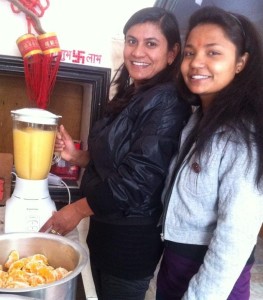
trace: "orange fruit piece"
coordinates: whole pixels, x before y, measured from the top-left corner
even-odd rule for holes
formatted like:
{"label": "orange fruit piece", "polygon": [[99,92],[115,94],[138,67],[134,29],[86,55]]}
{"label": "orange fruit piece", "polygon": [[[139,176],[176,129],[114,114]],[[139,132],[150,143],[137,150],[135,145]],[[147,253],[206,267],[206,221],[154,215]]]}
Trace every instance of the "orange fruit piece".
{"label": "orange fruit piece", "polygon": [[60,268],[56,268],[54,271],[54,274],[56,278],[56,280],[59,280],[63,278],[69,274],[68,270],[64,269],[66,268],[58,267]]}
{"label": "orange fruit piece", "polygon": [[30,285],[26,282],[24,282],[11,280],[9,281],[8,281],[5,287],[6,288],[25,288],[29,286]]}
{"label": "orange fruit piece", "polygon": [[31,284],[29,285],[34,287],[42,284],[45,284],[45,280],[42,276],[38,275],[33,275],[29,277],[28,283]]}
{"label": "orange fruit piece", "polygon": [[1,270],[0,273],[0,288],[4,288],[5,286],[6,281],[8,277],[8,273],[4,271]]}
{"label": "orange fruit piece", "polygon": [[33,261],[41,261],[45,264],[47,265],[48,264],[48,260],[46,256],[42,254],[36,254],[30,257],[29,258]]}
{"label": "orange fruit piece", "polygon": [[43,266],[38,269],[38,275],[43,276],[41,277],[45,278],[46,283],[50,283],[55,281],[56,279],[56,277],[54,273],[54,268],[50,266]]}
{"label": "orange fruit piece", "polygon": [[4,267],[8,269],[12,263],[18,260],[19,260],[19,255],[18,251],[14,250],[12,251],[10,252],[12,253],[10,253],[8,258],[4,265]]}

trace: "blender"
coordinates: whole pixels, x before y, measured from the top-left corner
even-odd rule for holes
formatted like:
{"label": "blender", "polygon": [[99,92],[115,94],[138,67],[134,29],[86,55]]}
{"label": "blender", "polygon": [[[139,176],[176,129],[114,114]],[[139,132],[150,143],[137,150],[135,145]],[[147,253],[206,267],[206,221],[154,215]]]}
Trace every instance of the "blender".
{"label": "blender", "polygon": [[5,216],[5,233],[16,232],[37,232],[52,214],[56,209],[55,203],[50,196],[48,186],[48,177],[53,158],[54,145],[56,136],[58,120],[61,116],[56,115],[43,109],[33,108],[24,108],[17,110],[11,111],[13,123],[14,164],[15,167],[16,179],[14,190],[10,198],[6,201]]}

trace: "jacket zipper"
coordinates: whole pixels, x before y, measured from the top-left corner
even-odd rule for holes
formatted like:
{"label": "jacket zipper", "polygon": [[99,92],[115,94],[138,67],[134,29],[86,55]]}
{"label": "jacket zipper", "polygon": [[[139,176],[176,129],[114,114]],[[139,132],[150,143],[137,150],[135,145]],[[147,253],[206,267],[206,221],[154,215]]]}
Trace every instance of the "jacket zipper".
{"label": "jacket zipper", "polygon": [[[186,160],[186,158],[193,154],[192,150],[191,152],[192,147],[196,140],[196,135],[193,131],[193,128],[197,126],[197,125],[200,121],[202,117],[202,112],[199,107],[197,114],[197,119],[191,130],[189,130],[188,134],[184,141],[182,145],[181,146],[182,140],[182,135],[184,130],[181,131],[179,139],[179,144],[178,155],[177,155],[175,163],[172,170],[171,171],[171,176],[170,180],[168,184],[168,187],[164,196],[164,206],[161,223],[162,223],[162,231],[160,235],[161,236],[161,240],[164,241],[165,239],[165,221],[167,214],[170,201],[174,185],[175,182],[180,169],[181,169]],[[182,154],[184,156],[181,158]],[[179,167],[178,163],[180,163]],[[187,123],[188,124],[189,120]]]}
{"label": "jacket zipper", "polygon": [[[182,131],[180,134],[179,141],[178,143],[179,147],[176,159],[175,160],[173,168],[171,171],[171,176],[170,180],[168,184],[168,188],[164,196],[164,207],[163,212],[161,216],[161,220],[160,221],[162,225],[162,231],[160,235],[162,241],[164,242],[165,238],[164,239],[165,231],[165,221],[171,197],[172,191],[173,189],[176,176],[173,176],[173,172],[175,167],[176,167],[178,159],[182,136]],[[169,193],[169,198],[167,197],[167,193]],[[172,180],[173,181],[173,185],[172,182]],[[171,185],[172,184],[172,187]]]}

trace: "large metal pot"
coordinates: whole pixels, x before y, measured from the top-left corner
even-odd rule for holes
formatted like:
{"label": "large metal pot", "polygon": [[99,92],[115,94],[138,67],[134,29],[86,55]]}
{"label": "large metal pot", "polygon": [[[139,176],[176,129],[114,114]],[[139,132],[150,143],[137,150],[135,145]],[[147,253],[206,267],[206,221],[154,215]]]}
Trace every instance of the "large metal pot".
{"label": "large metal pot", "polygon": [[0,294],[19,295],[35,299],[48,300],[72,300],[76,299],[76,295],[77,277],[80,273],[88,261],[88,253],[81,245],[65,237],[60,236],[47,233],[12,233],[0,235],[0,264],[4,264],[12,250],[18,250],[20,257],[27,257],[39,253],[45,255],[48,259],[50,265],[56,268],[60,266],[72,271],[69,275],[62,279],[49,284],[42,285],[37,287],[24,288],[14,289],[0,288]]}
{"label": "large metal pot", "polygon": [[3,300],[38,300],[37,298],[33,298],[19,295],[5,294],[0,294],[0,299]]}

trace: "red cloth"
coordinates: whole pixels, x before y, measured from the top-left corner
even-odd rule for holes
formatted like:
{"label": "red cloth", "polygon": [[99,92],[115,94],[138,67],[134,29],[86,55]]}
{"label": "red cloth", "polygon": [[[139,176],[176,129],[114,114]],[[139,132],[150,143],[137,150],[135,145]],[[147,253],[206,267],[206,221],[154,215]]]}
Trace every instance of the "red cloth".
{"label": "red cloth", "polygon": [[4,179],[0,178],[0,201],[4,200],[3,199],[4,193]]}

